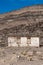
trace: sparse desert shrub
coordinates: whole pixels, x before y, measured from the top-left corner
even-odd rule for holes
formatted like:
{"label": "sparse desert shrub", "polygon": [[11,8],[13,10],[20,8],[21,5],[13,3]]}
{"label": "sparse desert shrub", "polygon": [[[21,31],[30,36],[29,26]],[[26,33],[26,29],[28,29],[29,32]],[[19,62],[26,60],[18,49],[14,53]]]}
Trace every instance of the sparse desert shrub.
{"label": "sparse desert shrub", "polygon": [[25,56],[27,54],[26,51],[24,51],[22,52],[20,53]]}
{"label": "sparse desert shrub", "polygon": [[30,61],[32,61],[32,56],[27,56],[27,60]]}

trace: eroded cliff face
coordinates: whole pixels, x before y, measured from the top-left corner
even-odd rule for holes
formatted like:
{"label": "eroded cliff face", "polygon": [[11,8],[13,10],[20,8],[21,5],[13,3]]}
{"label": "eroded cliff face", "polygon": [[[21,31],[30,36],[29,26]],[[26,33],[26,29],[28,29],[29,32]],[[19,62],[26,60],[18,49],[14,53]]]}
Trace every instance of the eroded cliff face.
{"label": "eroded cliff face", "polygon": [[[19,36],[17,37],[22,36],[35,36],[42,37],[43,39],[43,5],[37,5],[39,6],[35,6],[27,7],[17,11],[13,11],[2,15],[0,15],[0,38],[2,41],[2,43],[7,43],[7,40],[8,36]],[[6,39],[6,40],[5,41],[5,39]]]}

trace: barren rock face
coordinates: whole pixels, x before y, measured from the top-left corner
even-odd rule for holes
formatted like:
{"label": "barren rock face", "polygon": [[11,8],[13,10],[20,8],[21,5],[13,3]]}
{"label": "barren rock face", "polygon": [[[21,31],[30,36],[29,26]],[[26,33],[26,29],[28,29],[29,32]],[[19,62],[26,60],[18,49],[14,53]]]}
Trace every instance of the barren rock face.
{"label": "barren rock face", "polygon": [[[34,25],[39,24],[39,22],[41,22],[39,26],[43,26],[41,25],[43,22],[43,5],[36,5],[38,6],[33,6],[24,8],[16,11],[14,11],[0,15],[0,30],[2,30],[6,28],[9,28],[17,26],[24,24],[28,26],[31,25],[35,26]],[[31,26],[31,27],[32,27],[32,26]]]}
{"label": "barren rock face", "polygon": [[[33,6],[24,8],[20,10],[14,11],[4,14],[0,15],[0,30],[12,28],[10,27],[16,27],[14,26],[19,27],[21,25],[23,25],[24,27],[23,28],[27,26],[32,27],[30,28],[35,27],[43,27],[42,23],[43,25],[43,5],[39,5],[37,6]],[[23,26],[21,26],[21,27],[22,27]]]}

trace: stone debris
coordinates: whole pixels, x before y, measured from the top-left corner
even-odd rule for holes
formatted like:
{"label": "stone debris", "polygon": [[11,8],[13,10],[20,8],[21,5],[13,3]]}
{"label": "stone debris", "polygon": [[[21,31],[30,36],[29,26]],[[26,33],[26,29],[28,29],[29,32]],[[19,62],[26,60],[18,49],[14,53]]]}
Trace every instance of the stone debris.
{"label": "stone debris", "polygon": [[[15,64],[20,62],[22,63],[23,62],[28,62],[32,61],[30,62],[37,61],[43,61],[43,52],[39,51],[35,49],[34,51],[32,50],[31,52],[31,47],[27,52],[26,50],[27,48],[24,49],[22,48],[18,50],[18,48],[12,48],[11,46],[11,48],[7,48],[3,50],[2,48],[3,51],[0,51],[0,65],[4,65],[3,64],[7,65],[11,64],[9,65],[14,65],[15,62]],[[12,49],[13,51],[10,50]],[[36,51],[35,52],[35,50],[36,50]]]}

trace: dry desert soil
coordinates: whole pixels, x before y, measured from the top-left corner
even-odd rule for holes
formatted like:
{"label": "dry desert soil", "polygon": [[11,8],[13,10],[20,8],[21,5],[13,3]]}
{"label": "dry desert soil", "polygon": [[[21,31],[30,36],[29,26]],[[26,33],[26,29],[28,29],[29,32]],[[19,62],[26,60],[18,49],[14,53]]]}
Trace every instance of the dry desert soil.
{"label": "dry desert soil", "polygon": [[30,47],[6,47],[4,48],[0,48],[0,65],[43,65],[43,47],[38,48]]}

